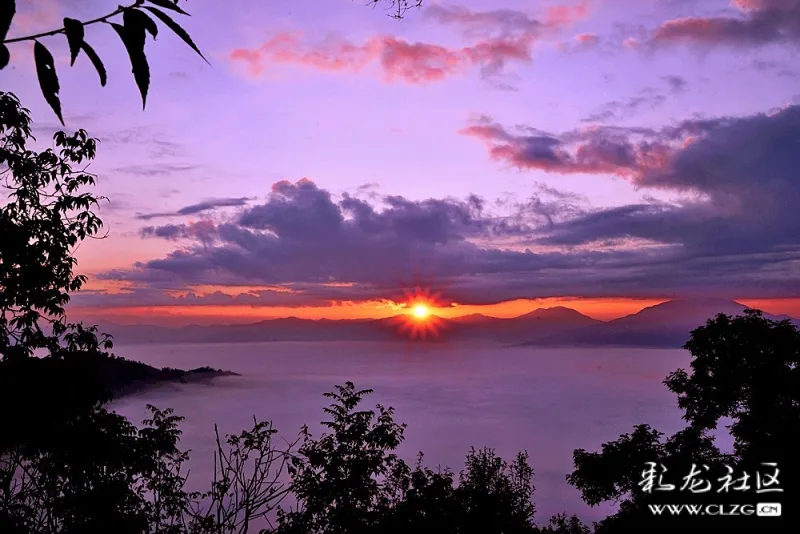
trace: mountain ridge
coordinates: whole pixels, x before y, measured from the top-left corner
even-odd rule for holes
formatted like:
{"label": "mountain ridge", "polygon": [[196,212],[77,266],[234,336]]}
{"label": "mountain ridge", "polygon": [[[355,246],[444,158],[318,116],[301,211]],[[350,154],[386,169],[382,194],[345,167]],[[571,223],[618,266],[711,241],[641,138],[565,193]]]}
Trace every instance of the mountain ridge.
{"label": "mountain ridge", "polygon": [[[289,341],[380,341],[409,338],[402,332],[427,325],[437,327],[438,336],[427,336],[445,341],[488,339],[510,345],[577,346],[610,345],[633,346],[680,347],[688,338],[690,332],[718,314],[739,315],[748,307],[728,299],[674,299],[610,321],[597,320],[567,306],[539,308],[516,317],[500,318],[478,313],[446,319],[433,315],[422,321],[403,314],[377,319],[303,319],[296,317],[266,319],[252,323],[223,325],[171,327],[152,325],[123,325],[105,323],[100,330],[109,332],[119,344],[210,342],[228,343],[236,342]],[[800,321],[790,317],[764,313],[765,317],[775,320],[789,319],[800,326]]]}

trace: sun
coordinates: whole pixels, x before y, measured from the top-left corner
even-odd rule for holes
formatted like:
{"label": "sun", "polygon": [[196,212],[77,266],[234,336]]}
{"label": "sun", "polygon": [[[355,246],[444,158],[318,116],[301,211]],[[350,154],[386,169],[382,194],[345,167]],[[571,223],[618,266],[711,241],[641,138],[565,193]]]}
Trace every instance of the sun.
{"label": "sun", "polygon": [[411,341],[425,341],[440,337],[448,328],[444,321],[433,312],[441,308],[440,294],[428,288],[417,285],[413,287],[405,287],[400,294],[393,301],[397,303],[401,313],[391,318],[389,322],[395,326],[399,335],[407,338]]}
{"label": "sun", "polygon": [[430,310],[428,306],[424,304],[416,304],[412,310],[413,315],[418,319],[423,319],[427,318],[430,314]]}

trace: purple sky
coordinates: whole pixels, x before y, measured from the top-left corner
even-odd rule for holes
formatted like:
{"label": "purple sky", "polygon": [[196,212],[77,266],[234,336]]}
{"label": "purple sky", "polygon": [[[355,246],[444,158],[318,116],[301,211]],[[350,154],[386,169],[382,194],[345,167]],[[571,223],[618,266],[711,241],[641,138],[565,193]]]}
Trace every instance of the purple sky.
{"label": "purple sky", "polygon": [[[64,37],[43,39],[57,57],[67,128],[84,128],[102,141],[92,170],[100,176],[98,192],[112,199],[101,211],[110,233],[108,239],[84,243],[77,253],[81,269],[94,277],[93,289],[75,297],[75,306],[100,308],[199,305],[327,306],[332,301],[378,302],[395,297],[403,284],[422,280],[441,290],[445,302],[486,305],[519,298],[574,297],[604,298],[709,295],[746,299],[799,298],[800,205],[800,0],[607,0],[427,2],[400,21],[350,0],[185,2],[192,16],[179,18],[213,65],[208,66],[163,26],[158,40],[147,45],[153,77],[144,113],[124,50],[109,26],[90,27],[86,36],[109,68],[109,86],[101,88],[86,56],[70,70]],[[3,89],[17,93],[32,112],[40,141],[59,126],[38,90],[29,46],[12,45],[11,65],[3,71]],[[117,5],[99,0],[23,1],[10,38],[55,26],[63,16],[92,19]],[[124,294],[106,294],[108,287],[125,287]]]}

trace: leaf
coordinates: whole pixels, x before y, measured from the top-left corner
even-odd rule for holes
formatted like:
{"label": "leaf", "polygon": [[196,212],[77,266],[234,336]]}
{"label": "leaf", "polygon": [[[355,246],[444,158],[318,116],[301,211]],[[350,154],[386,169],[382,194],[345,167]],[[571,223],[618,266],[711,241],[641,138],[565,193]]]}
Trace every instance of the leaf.
{"label": "leaf", "polygon": [[84,28],[82,23],[76,19],[64,18],[64,27],[70,49],[71,61],[70,65],[73,66],[77,57],[84,39]]}
{"label": "leaf", "polygon": [[58,93],[60,89],[58,79],[55,68],[53,57],[46,47],[38,41],[35,41],[34,48],[34,56],[38,79],[43,96],[58,117],[62,125],[64,125],[62,114],[60,101]]}
{"label": "leaf", "polygon": [[165,13],[155,8],[147,6],[143,6],[143,8],[151,12],[175,33],[199,55],[206,63],[210,64],[200,51],[186,31]]}
{"label": "leaf", "polygon": [[123,14],[123,22],[124,36],[123,40],[128,40],[133,47],[137,50],[141,49],[142,54],[143,53],[146,40],[146,29],[141,17],[136,17],[136,10],[128,9]]}
{"label": "leaf", "polygon": [[0,70],[4,68],[9,62],[10,58],[10,54],[8,48],[4,44],[0,43]]}
{"label": "leaf", "polygon": [[125,26],[128,27],[132,25],[144,27],[152,36],[155,39],[158,33],[158,27],[154,21],[142,11],[135,9],[128,9],[123,14],[123,21]]}
{"label": "leaf", "polygon": [[[128,25],[124,26],[114,23],[110,23],[120,37],[127,50],[131,62],[133,75],[142,97],[143,105],[143,110],[146,106],[146,100],[149,87],[150,77],[149,67],[146,56],[144,52],[145,34],[145,30],[143,26]],[[133,19],[127,19],[126,22]]]}
{"label": "leaf", "polygon": [[0,41],[5,40],[13,18],[15,14],[16,10],[15,0],[3,0],[0,4]]}
{"label": "leaf", "polygon": [[184,15],[190,16],[190,14],[185,11],[181,8],[175,3],[168,0],[145,0],[151,3],[163,8],[175,11]]}
{"label": "leaf", "polygon": [[92,63],[98,73],[100,80],[101,86],[105,86],[107,81],[107,74],[104,66],[98,55],[90,45],[84,41],[81,45],[81,48]]}

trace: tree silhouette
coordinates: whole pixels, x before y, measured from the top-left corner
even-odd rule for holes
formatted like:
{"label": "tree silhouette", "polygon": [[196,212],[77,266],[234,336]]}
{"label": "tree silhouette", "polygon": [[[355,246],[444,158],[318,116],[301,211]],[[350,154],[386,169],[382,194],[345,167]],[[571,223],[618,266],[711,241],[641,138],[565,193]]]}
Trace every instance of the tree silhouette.
{"label": "tree silhouette", "polygon": [[[566,479],[581,491],[584,501],[593,506],[605,501],[619,501],[619,512],[600,522],[596,532],[674,532],[681,527],[737,529],[762,532],[796,531],[797,511],[789,504],[797,502],[799,491],[797,484],[800,444],[800,331],[787,320],[778,322],[766,319],[760,311],[747,309],[743,315],[734,318],[721,314],[694,330],[685,346],[692,354],[691,373],[679,368],[663,381],[676,395],[688,426],[669,438],[647,425],[638,425],[631,434],[624,434],[616,441],[603,444],[600,452],[592,453],[579,449],[574,452],[575,471]],[[649,507],[655,503],[752,505],[758,502],[784,502],[782,517],[737,516],[733,519],[714,516],[655,516]],[[676,484],[673,491],[648,491],[643,482],[649,467],[664,473],[663,484]],[[724,424],[733,438],[733,452],[721,453],[710,431]],[[777,466],[781,492],[758,494],[759,476],[773,474]],[[687,478],[692,471],[698,473],[694,492]],[[701,479],[713,482],[711,489],[702,492]],[[726,426],[723,418],[730,418]]]}
{"label": "tree silhouette", "polygon": [[[372,390],[357,390],[351,381],[324,395],[334,401],[324,412],[332,418],[322,423],[331,431],[315,439],[304,427],[302,444],[292,459],[289,469],[292,491],[298,502],[297,508],[279,512],[276,534],[397,534],[409,532],[435,532],[441,534],[533,534],[539,531],[534,523],[533,486],[533,471],[528,464],[528,453],[522,452],[509,464],[489,448],[469,451],[456,486],[454,474],[447,468],[433,470],[422,466],[422,452],[413,471],[394,451],[402,443],[406,425],[395,423],[392,409],[377,405],[375,410],[360,410],[360,404]],[[575,517],[561,515],[553,518],[546,532],[556,534],[583,534],[587,528]]]}
{"label": "tree silhouette", "polygon": [[294,532],[337,534],[365,532],[374,527],[389,502],[389,493],[392,489],[391,476],[406,467],[393,451],[403,440],[404,425],[394,423],[392,409],[379,406],[377,418],[374,411],[357,410],[362,400],[372,390],[356,390],[352,382],[348,382],[343,386],[337,386],[336,391],[324,394],[334,402],[324,410],[332,419],[322,424],[332,431],[317,440],[313,439],[306,426],[303,430],[303,443],[289,467],[293,492],[303,508],[280,515],[279,520],[284,532]]}
{"label": "tree silhouette", "polygon": [[0,311],[0,355],[6,358],[29,356],[38,348],[55,348],[43,333],[40,324],[45,321],[53,325],[56,334],[64,332],[58,324],[63,317],[70,292],[80,290],[87,277],[74,274],[73,248],[83,239],[96,235],[103,223],[92,211],[100,199],[82,189],[93,184],[95,177],[83,169],[74,170],[73,166],[90,162],[95,156],[96,141],[81,130],[70,136],[60,131],[54,137],[55,148],[36,153],[27,148],[27,143],[32,139],[29,113],[11,93],[0,93],[0,162],[5,168],[0,174],[10,202],[0,209],[0,231],[4,237],[0,244]]}
{"label": "tree silhouette", "polygon": [[[83,189],[94,182],[94,177],[81,169],[73,170],[74,166],[85,164],[94,157],[96,143],[81,130],[70,136],[60,132],[54,136],[55,148],[36,153],[26,147],[31,138],[29,113],[12,94],[0,93],[0,162],[5,168],[1,174],[4,186],[9,192],[9,202],[0,209],[0,314],[0,403],[4,408],[0,414],[0,423],[5,430],[0,439],[0,450],[14,440],[19,444],[29,439],[38,443],[53,435],[51,425],[71,414],[82,413],[107,400],[107,394],[93,382],[94,378],[88,370],[92,359],[105,356],[112,343],[106,336],[98,339],[95,329],[65,322],[65,306],[69,300],[69,292],[80,289],[86,278],[74,273],[73,249],[82,239],[95,235],[102,225],[92,210],[99,199]],[[43,351],[48,358],[31,358]]]}

